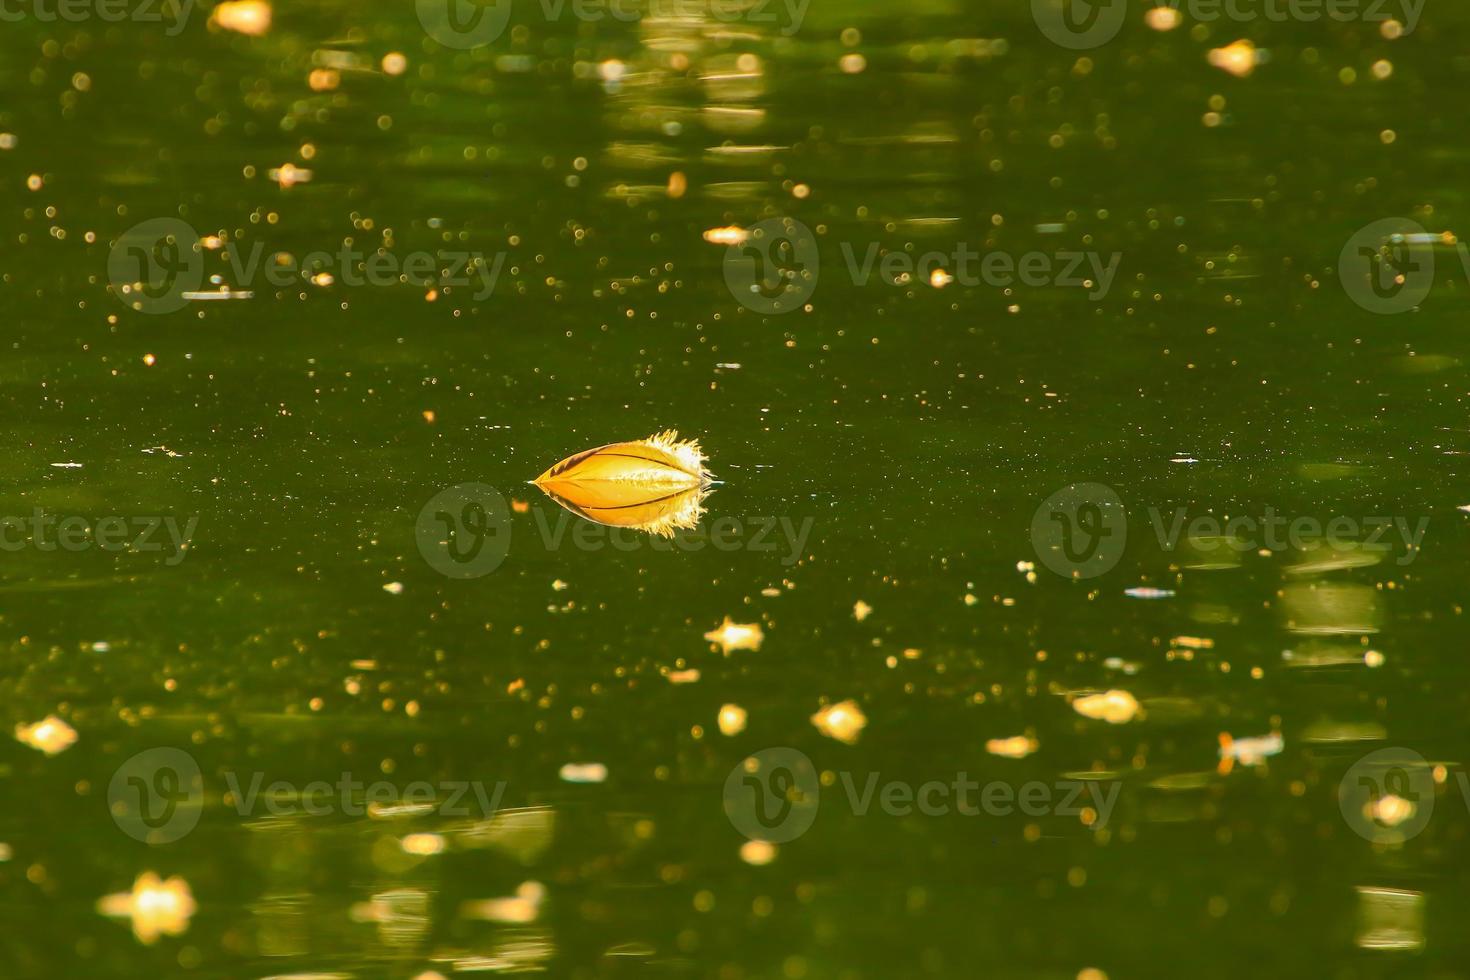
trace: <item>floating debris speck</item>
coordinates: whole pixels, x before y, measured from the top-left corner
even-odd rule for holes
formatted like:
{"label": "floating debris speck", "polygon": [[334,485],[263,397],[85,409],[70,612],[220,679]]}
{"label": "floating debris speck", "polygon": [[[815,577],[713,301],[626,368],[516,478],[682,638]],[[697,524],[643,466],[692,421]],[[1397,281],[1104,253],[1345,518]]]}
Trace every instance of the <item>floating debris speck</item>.
{"label": "floating debris speck", "polygon": [[1097,693],[1076,698],[1072,703],[1074,710],[1085,717],[1097,720],[1104,720],[1111,724],[1121,724],[1134,719],[1139,714],[1140,706],[1132,694],[1124,690],[1115,689],[1102,693]]}
{"label": "floating debris speck", "polygon": [[1222,775],[1230,772],[1236,762],[1245,767],[1256,767],[1264,764],[1265,759],[1280,754],[1284,748],[1284,740],[1280,733],[1271,733],[1267,735],[1235,739],[1228,733],[1222,732],[1219,736],[1219,771]]}
{"label": "floating debris speck", "polygon": [[50,715],[41,721],[31,724],[21,724],[16,726],[15,737],[23,743],[41,751],[49,756],[59,754],[74,745],[78,738],[76,731],[64,720],[54,715]]}
{"label": "floating debris speck", "polygon": [[811,716],[811,721],[822,734],[847,744],[855,744],[867,723],[867,719],[860,706],[853,700],[846,700],[839,703],[827,706]]}
{"label": "floating debris speck", "polygon": [[560,768],[559,776],[564,782],[583,784],[594,784],[604,782],[608,775],[607,766],[601,763],[567,763]]}
{"label": "floating debris speck", "polygon": [[744,229],[737,226],[727,226],[709,229],[703,232],[703,237],[705,241],[716,244],[729,246],[743,244],[748,238],[748,232]]}
{"label": "floating debris speck", "polygon": [[226,0],[213,8],[209,23],[216,27],[252,36],[261,36],[268,32],[271,25],[272,11],[270,4],[261,0]]}
{"label": "floating debris speck", "polygon": [[1237,77],[1248,77],[1263,59],[1261,54],[1250,40],[1240,39],[1225,47],[1213,49],[1208,54],[1209,63]]}
{"label": "floating debris speck", "polygon": [[97,904],[97,909],[101,914],[113,918],[130,918],[135,937],[145,945],[151,945],[160,935],[177,936],[187,931],[190,919],[197,909],[187,881],[178,875],[162,881],[153,871],[147,871],[137,877],[131,892],[123,892],[104,896]]}
{"label": "floating debris speck", "polygon": [[744,731],[746,727],[748,716],[748,712],[738,704],[728,703],[721,706],[718,716],[718,725],[721,733],[727,736],[733,736]]}
{"label": "floating debris speck", "polygon": [[989,739],[986,744],[986,751],[993,755],[1020,760],[1038,750],[1039,744],[1036,739],[1025,735],[1019,735],[1006,738]]}
{"label": "floating debris speck", "polygon": [[703,638],[709,642],[720,646],[725,655],[738,650],[759,650],[764,639],[762,627],[758,623],[742,624],[735,623],[727,615],[719,627],[703,634]]}

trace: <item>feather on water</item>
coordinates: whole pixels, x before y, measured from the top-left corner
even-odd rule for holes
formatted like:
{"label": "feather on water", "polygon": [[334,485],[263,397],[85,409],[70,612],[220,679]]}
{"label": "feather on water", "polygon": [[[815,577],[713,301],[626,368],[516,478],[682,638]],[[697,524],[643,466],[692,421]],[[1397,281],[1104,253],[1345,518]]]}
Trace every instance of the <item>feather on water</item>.
{"label": "feather on water", "polygon": [[533,481],[548,496],[573,513],[600,524],[637,529],[668,538],[675,530],[695,527],[704,512],[702,502],[709,492],[711,477],[697,440],[679,440],[676,430],[668,430],[641,440],[614,443],[577,453],[552,466]]}

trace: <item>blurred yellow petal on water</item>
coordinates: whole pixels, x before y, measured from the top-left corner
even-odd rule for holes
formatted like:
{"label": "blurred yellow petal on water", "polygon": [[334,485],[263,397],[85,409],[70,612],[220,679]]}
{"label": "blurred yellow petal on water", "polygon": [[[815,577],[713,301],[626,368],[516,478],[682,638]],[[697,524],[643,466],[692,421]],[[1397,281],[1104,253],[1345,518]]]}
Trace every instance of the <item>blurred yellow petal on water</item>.
{"label": "blurred yellow petal on water", "polygon": [[1165,32],[1170,31],[1178,27],[1182,21],[1182,15],[1179,10],[1169,6],[1163,5],[1151,8],[1145,15],[1145,21],[1148,26],[1156,31]]}
{"label": "blurred yellow petal on water", "polygon": [[708,229],[702,233],[705,241],[715,244],[724,245],[738,245],[744,243],[748,237],[748,232],[744,229],[734,225]]}
{"label": "blurred yellow petal on water", "polygon": [[114,918],[130,918],[136,938],[145,945],[151,945],[160,935],[177,936],[187,931],[190,919],[196,910],[196,905],[188,884],[183,878],[176,876],[163,881],[151,870],[138,876],[131,892],[123,892],[104,896],[97,904],[97,909],[101,914]]}
{"label": "blurred yellow petal on water", "polygon": [[66,721],[54,715],[50,715],[41,721],[31,724],[16,725],[15,736],[19,741],[48,755],[56,755],[71,747],[77,740],[77,733]]}
{"label": "blurred yellow petal on water", "polygon": [[1087,695],[1075,699],[1072,703],[1075,710],[1085,717],[1097,720],[1104,720],[1112,724],[1121,724],[1133,719],[1139,714],[1139,704],[1132,694],[1123,690],[1114,689],[1106,692]]}
{"label": "blurred yellow petal on water", "polygon": [[747,711],[738,704],[728,703],[721,706],[718,716],[718,725],[721,733],[727,736],[733,736],[745,730],[748,717]]}
{"label": "blurred yellow petal on water", "polygon": [[867,718],[856,701],[847,700],[825,707],[813,715],[810,720],[822,734],[848,744],[855,744],[867,722]]}
{"label": "blurred yellow petal on water", "polygon": [[1209,63],[1238,77],[1245,77],[1250,75],[1260,61],[1260,56],[1254,44],[1246,39],[1240,39],[1225,47],[1213,49],[1208,54]]}
{"label": "blurred yellow petal on water", "polygon": [[675,530],[694,528],[703,514],[702,501],[709,493],[710,473],[705,467],[705,458],[696,440],[679,440],[677,431],[669,430],[642,440],[608,444],[567,457],[532,481],[562,507],[588,520],[609,526],[631,528],[670,538]]}
{"label": "blurred yellow petal on water", "polygon": [[723,653],[727,655],[733,651],[744,650],[759,650],[764,638],[763,630],[758,623],[744,624],[735,623],[727,615],[719,626],[703,635],[704,639],[721,647]]}
{"label": "blurred yellow petal on water", "polygon": [[1036,751],[1039,745],[1036,739],[1024,735],[1012,736],[1014,737],[991,739],[986,742],[986,751],[991,754],[1002,757],[1017,759],[1023,758]]}
{"label": "blurred yellow petal on water", "polygon": [[269,3],[259,0],[228,0],[214,7],[209,22],[217,27],[253,36],[265,35],[271,25],[272,9]]}

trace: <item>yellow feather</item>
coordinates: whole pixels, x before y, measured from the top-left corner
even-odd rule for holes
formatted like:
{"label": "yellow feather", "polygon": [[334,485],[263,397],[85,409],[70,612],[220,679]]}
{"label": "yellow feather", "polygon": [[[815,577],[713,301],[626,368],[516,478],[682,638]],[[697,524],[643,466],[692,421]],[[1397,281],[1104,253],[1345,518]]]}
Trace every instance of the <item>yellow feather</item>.
{"label": "yellow feather", "polygon": [[533,481],[553,500],[575,514],[603,525],[634,528],[669,538],[676,529],[695,527],[703,513],[702,501],[709,492],[710,474],[696,439],[679,441],[677,431],[669,430],[642,440],[615,443],[574,454],[551,467]]}

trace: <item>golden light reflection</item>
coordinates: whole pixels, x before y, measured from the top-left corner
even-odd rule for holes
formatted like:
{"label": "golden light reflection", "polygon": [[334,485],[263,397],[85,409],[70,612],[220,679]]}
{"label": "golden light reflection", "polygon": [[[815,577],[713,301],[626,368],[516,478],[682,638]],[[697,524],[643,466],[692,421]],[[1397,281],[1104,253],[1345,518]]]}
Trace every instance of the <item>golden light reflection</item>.
{"label": "golden light reflection", "polygon": [[1085,717],[1097,720],[1104,720],[1111,724],[1123,724],[1139,716],[1140,708],[1139,704],[1133,695],[1125,690],[1114,689],[1106,692],[1087,695],[1075,699],[1072,703],[1074,710]]}
{"label": "golden light reflection", "polygon": [[846,700],[839,703],[827,706],[811,716],[811,721],[822,734],[847,744],[856,744],[867,723],[867,718],[858,704],[852,700]]}
{"label": "golden light reflection", "polygon": [[49,756],[61,753],[76,743],[78,738],[75,729],[62,719],[54,715],[50,715],[41,721],[31,724],[21,724],[16,726],[15,737],[23,743],[41,751]]}
{"label": "golden light reflection", "polygon": [[758,623],[738,624],[726,616],[720,626],[702,635],[705,640],[719,646],[725,655],[738,650],[759,650],[764,639],[763,629]]}
{"label": "golden light reflection", "polygon": [[986,751],[990,754],[1006,758],[1021,759],[1035,752],[1039,747],[1038,740],[1025,735],[1019,735],[1006,738],[989,739],[986,744]]}
{"label": "golden light reflection", "polygon": [[546,896],[545,886],[535,881],[526,881],[518,887],[514,896],[467,902],[461,906],[460,913],[463,918],[498,922],[523,924],[535,921]]}
{"label": "golden light reflection", "polygon": [[261,36],[268,32],[271,26],[272,10],[271,5],[263,0],[227,0],[214,7],[210,17],[210,25],[252,36]]}
{"label": "golden light reflection", "polygon": [[746,727],[748,716],[747,710],[736,704],[728,703],[721,706],[718,716],[718,725],[721,733],[727,736],[733,736],[744,731]]}
{"label": "golden light reflection", "polygon": [[188,931],[189,921],[197,907],[188,884],[182,877],[175,876],[163,881],[151,870],[138,876],[131,891],[107,895],[98,901],[97,910],[103,915],[116,919],[129,918],[137,940],[146,945],[152,945],[161,935],[176,936]]}
{"label": "golden light reflection", "polygon": [[1362,949],[1395,950],[1421,950],[1425,944],[1424,927],[1425,908],[1424,893],[1412,890],[1369,886],[1357,886],[1358,904],[1355,944]]}

